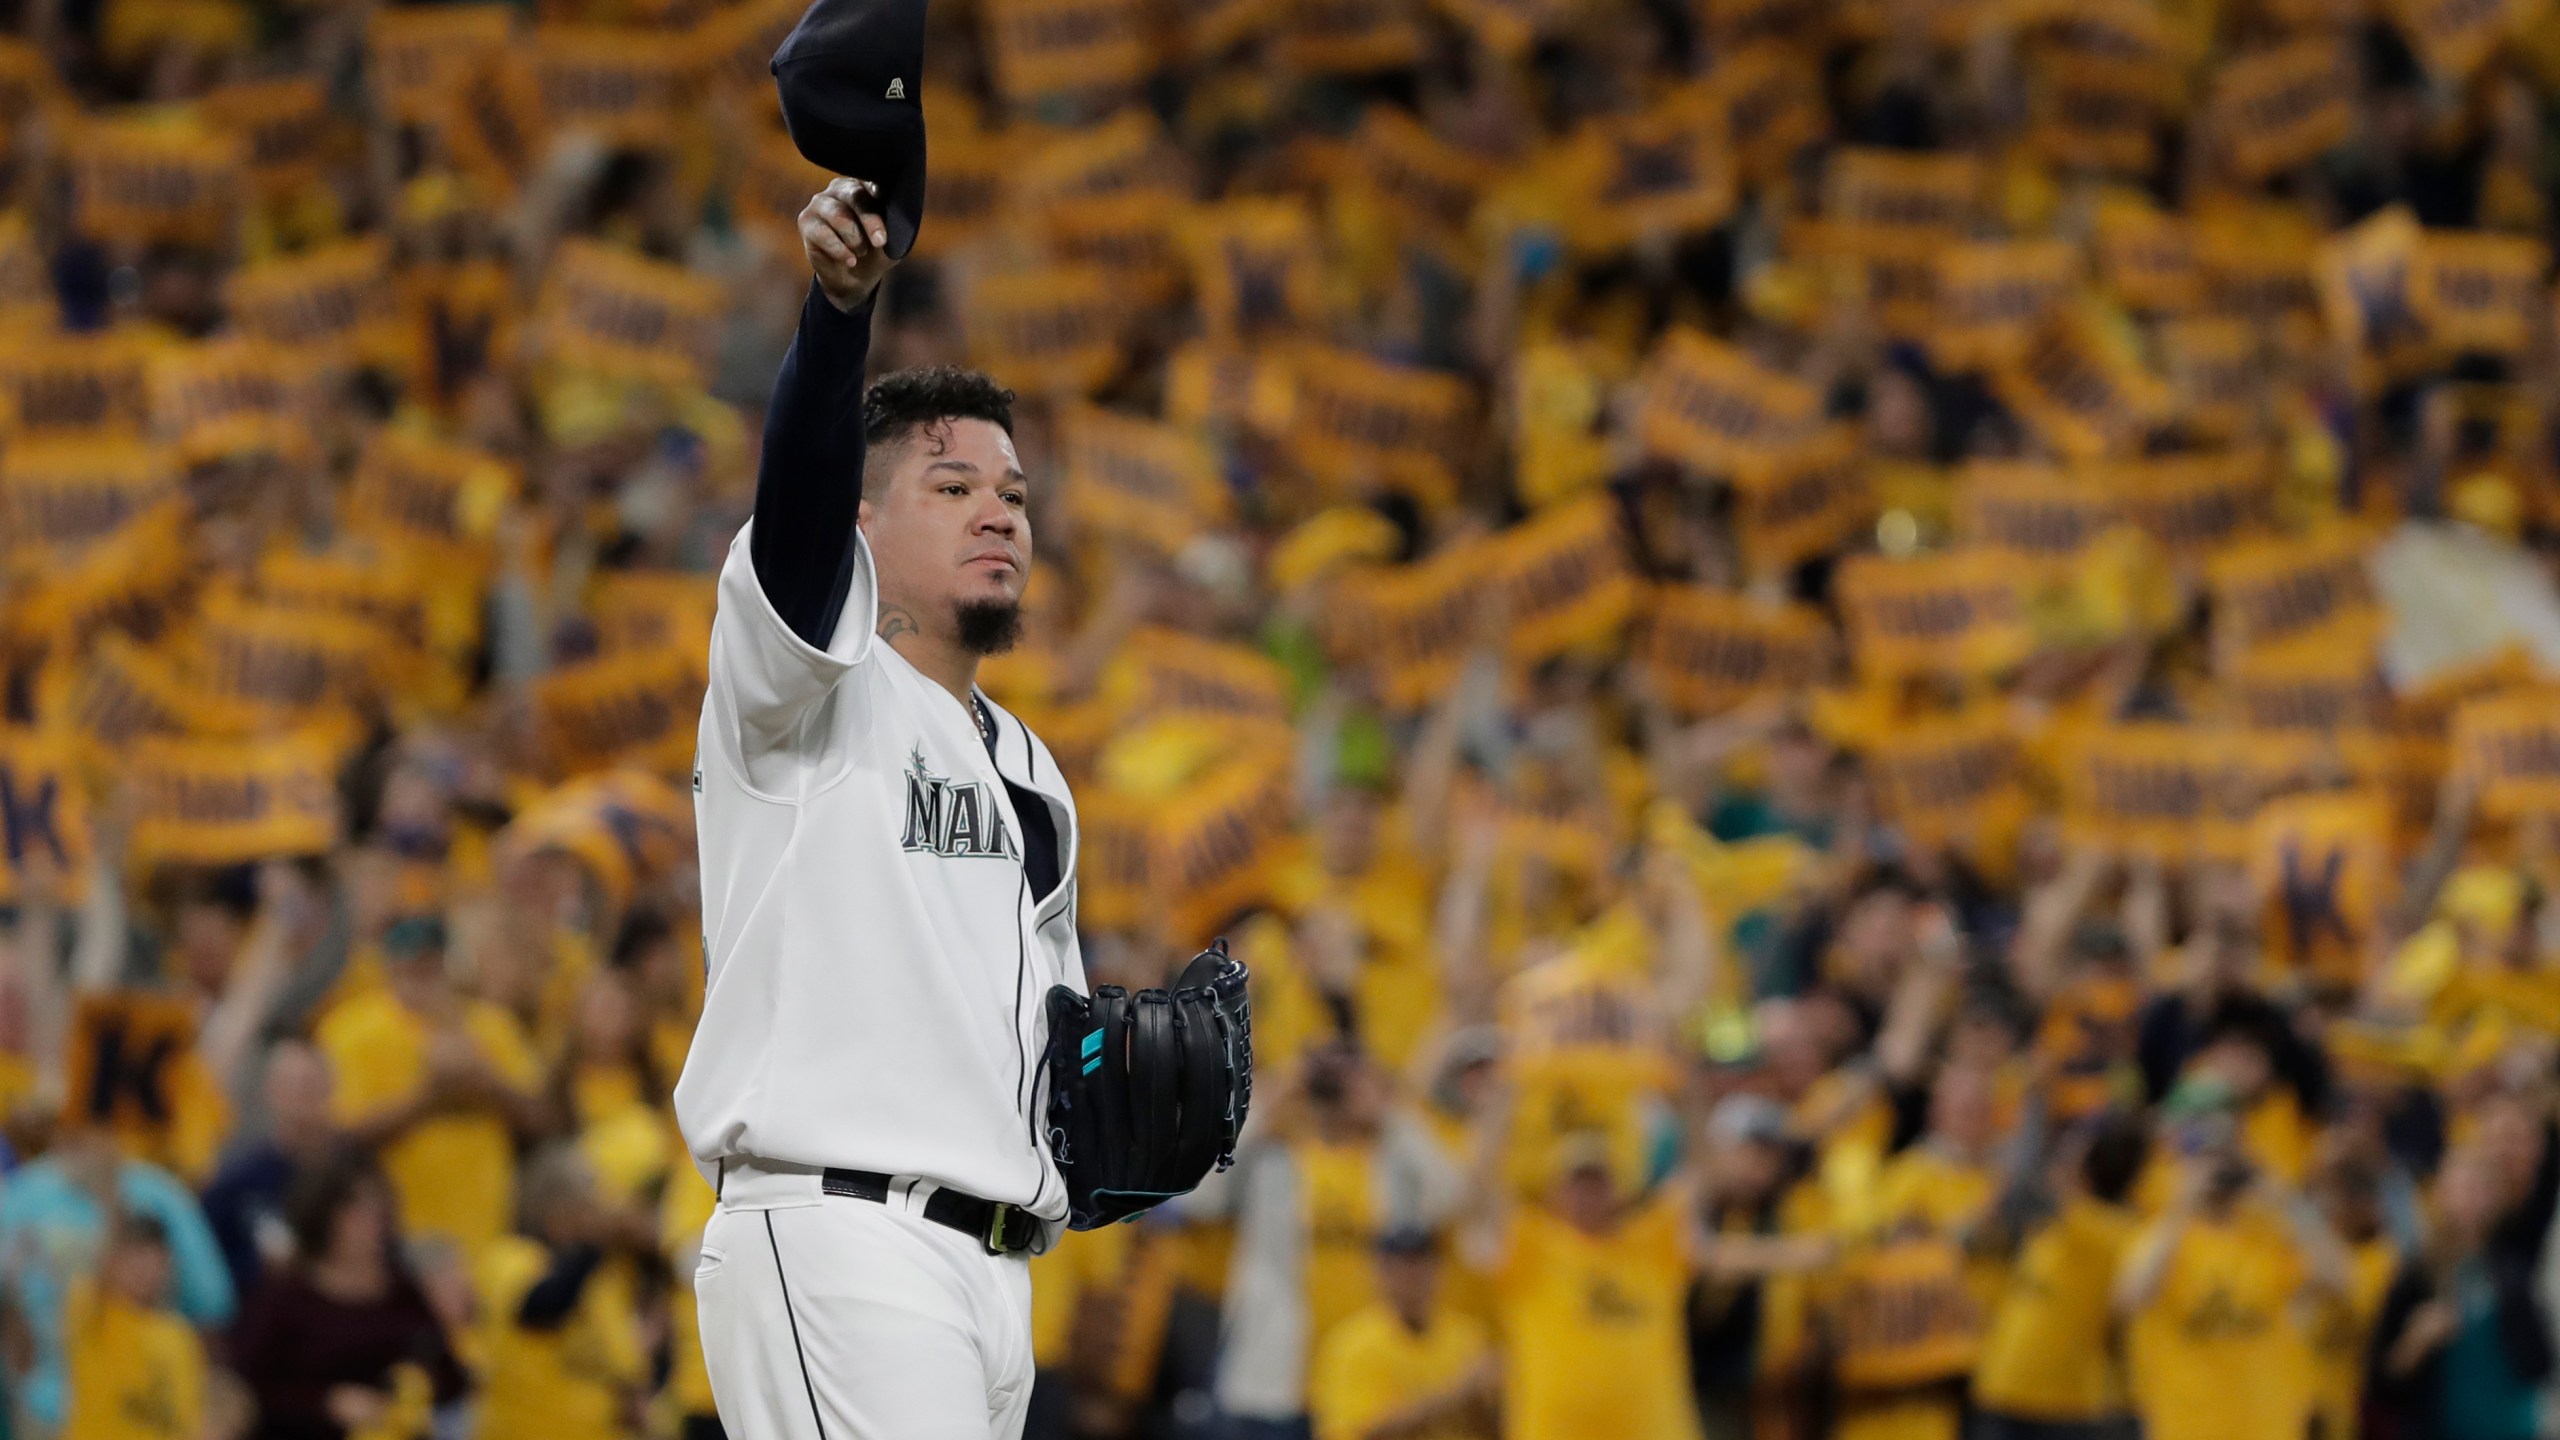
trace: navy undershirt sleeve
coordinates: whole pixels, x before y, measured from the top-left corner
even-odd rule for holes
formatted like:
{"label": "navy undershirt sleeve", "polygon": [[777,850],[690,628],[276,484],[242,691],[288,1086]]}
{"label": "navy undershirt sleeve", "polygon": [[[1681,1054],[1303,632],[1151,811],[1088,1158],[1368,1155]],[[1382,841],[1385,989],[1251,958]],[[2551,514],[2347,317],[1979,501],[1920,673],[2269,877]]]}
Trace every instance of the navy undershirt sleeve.
{"label": "navy undershirt sleeve", "polygon": [[749,552],[757,581],[779,617],[803,641],[821,650],[829,646],[851,588],[856,549],[856,524],[865,451],[861,401],[876,293],[850,314],[837,310],[812,280],[793,343],[782,362],[766,416]]}

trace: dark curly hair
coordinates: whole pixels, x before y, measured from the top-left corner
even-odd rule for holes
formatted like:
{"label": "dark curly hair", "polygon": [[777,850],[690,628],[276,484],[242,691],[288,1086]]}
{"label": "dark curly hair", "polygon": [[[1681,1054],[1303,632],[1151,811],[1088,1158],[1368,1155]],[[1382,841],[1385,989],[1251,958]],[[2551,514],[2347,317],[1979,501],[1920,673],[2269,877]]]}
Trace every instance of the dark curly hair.
{"label": "dark curly hair", "polygon": [[870,385],[863,396],[863,423],[867,454],[877,455],[921,431],[934,441],[938,454],[941,443],[932,428],[947,420],[974,419],[991,422],[1012,436],[1015,393],[983,373],[945,365],[904,369],[880,377]]}

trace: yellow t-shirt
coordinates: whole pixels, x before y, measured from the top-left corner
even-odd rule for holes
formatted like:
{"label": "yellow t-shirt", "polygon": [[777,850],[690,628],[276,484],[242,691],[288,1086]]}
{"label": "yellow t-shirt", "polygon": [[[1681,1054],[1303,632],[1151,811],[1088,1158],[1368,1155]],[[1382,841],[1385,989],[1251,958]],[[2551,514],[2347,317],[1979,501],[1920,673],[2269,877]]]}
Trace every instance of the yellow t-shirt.
{"label": "yellow t-shirt", "polygon": [[161,1310],[140,1308],[84,1285],[74,1292],[66,1312],[67,1412],[60,1440],[196,1440],[203,1423],[206,1362],[202,1340],[182,1318]]}
{"label": "yellow t-shirt", "polygon": [[[2293,1311],[2305,1275],[2301,1255],[2282,1218],[2255,1206],[2246,1206],[2225,1222],[2189,1221],[2179,1238],[2159,1292],[2129,1326],[2132,1394],[2148,1440],[2253,1440],[2301,1434],[2313,1408],[2311,1369],[2304,1333]],[[2156,1228],[2136,1242],[2139,1248],[2161,1243]],[[2128,1264],[2147,1251],[2129,1251]]]}
{"label": "yellow t-shirt", "polygon": [[1310,1137],[1293,1146],[1307,1238],[1303,1280],[1308,1311],[1309,1354],[1319,1347],[1332,1327],[1375,1299],[1373,1244],[1376,1234],[1371,1146],[1364,1144],[1335,1145]]}
{"label": "yellow t-shirt", "polygon": [[1115,1225],[1092,1231],[1066,1232],[1052,1249],[1030,1261],[1032,1284],[1031,1332],[1035,1365],[1043,1370],[1058,1368],[1068,1360],[1077,1312],[1085,1296],[1116,1283],[1123,1270],[1135,1231],[1132,1227]]}
{"label": "yellow t-shirt", "polygon": [[714,1414],[715,1406],[700,1341],[697,1302],[692,1280],[693,1262],[704,1230],[716,1207],[716,1193],[689,1162],[673,1165],[660,1206],[661,1249],[675,1265],[674,1281],[668,1286],[670,1367],[664,1398],[679,1417]]}
{"label": "yellow t-shirt", "polygon": [[[1409,1329],[1390,1307],[1381,1302],[1360,1310],[1337,1326],[1318,1349],[1309,1387],[1309,1407],[1317,1440],[1360,1440],[1371,1425],[1422,1398],[1443,1393],[1455,1386],[1491,1352],[1487,1329],[1473,1317],[1442,1311],[1419,1334]],[[1471,1440],[1483,1432],[1461,1424],[1439,1426],[1414,1434],[1414,1440]]]}
{"label": "yellow t-shirt", "polygon": [[2091,1422],[2123,1412],[2123,1384],[2110,1341],[2112,1289],[2119,1264],[2140,1223],[2131,1211],[2081,1196],[2068,1201],[2050,1223],[2029,1239],[1991,1320],[1973,1385],[1978,1406],[2010,1417],[2053,1422]]}
{"label": "yellow t-shirt", "polygon": [[1356,985],[1363,1046],[1392,1070],[1404,1068],[1441,1008],[1439,974],[1431,951],[1434,886],[1427,868],[1402,850],[1386,846],[1366,871],[1353,879],[1325,874],[1310,855],[1282,869],[1275,885],[1281,905],[1295,915],[1329,904],[1343,907],[1357,923],[1365,952]]}
{"label": "yellow t-shirt", "polygon": [[1603,1237],[1588,1236],[1540,1208],[1524,1208],[1515,1218],[1507,1252],[1497,1272],[1507,1345],[1504,1413],[1508,1440],[1689,1440],[1697,1431],[1688,1376],[1683,1305],[1690,1273],[1681,1217],[1672,1205],[1658,1200]]}
{"label": "yellow t-shirt", "polygon": [[510,1235],[484,1248],[476,1267],[483,1337],[477,1429],[480,1440],[623,1440],[622,1395],[645,1379],[648,1365],[634,1324],[638,1311],[624,1267],[603,1264],[593,1272],[575,1309],[556,1330],[531,1330],[515,1323],[525,1295],[550,1267],[548,1251],[531,1239]]}
{"label": "yellow t-shirt", "polygon": [[1837,1347],[1837,1376],[1843,1391],[1866,1399],[1937,1386],[1971,1372],[1981,1349],[1984,1316],[1967,1282],[1964,1256],[1951,1240],[1932,1234],[1919,1234],[1858,1247],[1843,1256],[1831,1281],[1827,1310]]}
{"label": "yellow t-shirt", "polygon": [[2316,1403],[2322,1422],[2322,1440],[2355,1440],[2358,1431],[2368,1345],[2380,1308],[2401,1261],[2399,1248],[2386,1236],[2379,1236],[2350,1248],[2347,1294],[2317,1306],[2310,1320],[2309,1339],[2317,1389]]}
{"label": "yellow t-shirt", "polygon": [[[443,1234],[471,1253],[508,1232],[512,1215],[515,1181],[513,1140],[503,1119],[487,1113],[458,1113],[429,1117],[383,1148],[382,1164],[399,1202],[402,1225],[412,1235]],[[336,1077],[335,1108],[342,1122],[351,1122],[413,1097],[426,1081],[430,1028],[386,989],[345,1003],[323,1023],[316,1038]],[[484,1002],[466,1002],[462,1026],[483,1057],[508,1083],[530,1090],[537,1082],[537,1064],[519,1025],[504,1009]]]}

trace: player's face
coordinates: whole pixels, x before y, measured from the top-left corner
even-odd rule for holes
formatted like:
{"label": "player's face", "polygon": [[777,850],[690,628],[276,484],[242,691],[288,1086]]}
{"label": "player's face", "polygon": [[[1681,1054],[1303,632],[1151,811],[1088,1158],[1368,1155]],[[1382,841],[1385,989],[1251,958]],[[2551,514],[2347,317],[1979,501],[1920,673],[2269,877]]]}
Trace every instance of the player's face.
{"label": "player's face", "polygon": [[893,604],[910,610],[925,625],[950,624],[958,609],[989,604],[1016,604],[1023,594],[1034,552],[1026,480],[1011,438],[995,423],[959,418],[920,430],[898,444],[886,476],[875,473],[860,508],[861,524],[872,545],[884,610]]}

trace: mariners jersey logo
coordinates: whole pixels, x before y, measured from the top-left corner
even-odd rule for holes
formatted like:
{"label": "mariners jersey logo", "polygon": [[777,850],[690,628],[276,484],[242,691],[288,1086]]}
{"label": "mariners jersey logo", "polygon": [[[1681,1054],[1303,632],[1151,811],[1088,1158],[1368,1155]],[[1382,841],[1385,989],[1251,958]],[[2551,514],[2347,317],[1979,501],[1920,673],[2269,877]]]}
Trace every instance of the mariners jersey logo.
{"label": "mariners jersey logo", "polygon": [[912,750],[906,780],[906,817],[901,846],[909,852],[928,852],[947,857],[994,857],[1019,860],[1019,853],[1004,823],[1002,811],[989,786],[975,782],[956,782],[929,772],[919,748]]}

